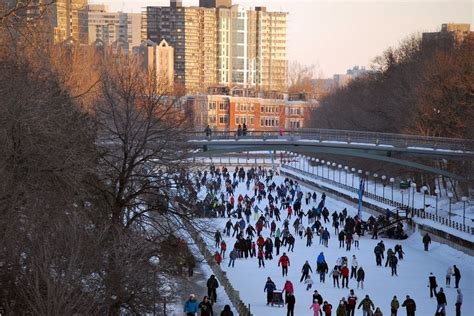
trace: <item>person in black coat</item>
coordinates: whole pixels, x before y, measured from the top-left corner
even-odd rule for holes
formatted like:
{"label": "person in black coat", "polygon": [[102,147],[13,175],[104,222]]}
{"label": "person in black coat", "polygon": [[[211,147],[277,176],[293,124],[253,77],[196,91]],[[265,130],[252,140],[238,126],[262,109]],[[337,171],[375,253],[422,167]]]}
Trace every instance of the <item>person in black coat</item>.
{"label": "person in black coat", "polygon": [[455,280],[455,288],[459,288],[459,283],[461,278],[461,274],[459,269],[458,269],[456,265],[454,265],[453,268]]}
{"label": "person in black coat", "polygon": [[294,316],[294,310],[295,304],[296,302],[295,297],[293,293],[289,293],[286,300],[287,308],[287,316]]}
{"label": "person in black coat", "polygon": [[436,277],[432,274],[434,273],[430,273],[429,279],[430,297],[436,296],[437,292],[437,286]]}
{"label": "person in black coat", "polygon": [[203,316],[213,316],[212,302],[209,300],[207,296],[204,296],[203,300],[200,304],[199,302],[198,308],[200,309],[200,315]]}
{"label": "person in black coat", "polygon": [[407,316],[415,316],[416,306],[416,302],[408,295],[407,294],[406,299],[402,304],[402,307],[406,307],[406,312]]}
{"label": "person in black coat", "polygon": [[217,295],[216,290],[219,286],[219,284],[216,278],[215,279],[215,275],[211,275],[207,282],[208,294],[209,299],[216,303],[217,299]]}
{"label": "person in black coat", "polygon": [[431,243],[431,239],[428,233],[426,233],[423,238],[422,240],[424,245],[424,250],[427,251],[428,251],[429,244]]}
{"label": "person in black coat", "polygon": [[230,307],[229,305],[225,305],[224,309],[223,310],[220,315],[221,316],[234,316],[233,312],[232,312]]}
{"label": "person in black coat", "polygon": [[447,302],[445,294],[442,287],[441,287],[439,291],[436,295],[437,303],[437,308],[436,312],[441,314],[442,315],[446,315],[445,309],[447,304]]}

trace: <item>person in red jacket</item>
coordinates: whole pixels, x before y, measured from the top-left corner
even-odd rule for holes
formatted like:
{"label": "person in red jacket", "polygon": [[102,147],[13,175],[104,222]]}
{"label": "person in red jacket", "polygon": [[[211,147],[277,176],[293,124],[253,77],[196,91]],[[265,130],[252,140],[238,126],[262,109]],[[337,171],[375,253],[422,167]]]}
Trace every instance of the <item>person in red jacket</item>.
{"label": "person in red jacket", "polygon": [[291,207],[289,204],[287,208],[288,216],[287,214],[287,219],[291,219],[291,218],[293,211],[292,207]]}
{"label": "person in red jacket", "polygon": [[257,246],[259,247],[263,247],[265,242],[265,240],[260,234],[259,237],[257,239]]}
{"label": "person in red jacket", "polygon": [[283,287],[282,293],[285,292],[285,302],[286,302],[289,295],[294,293],[294,288],[292,282],[288,280],[287,279]]}
{"label": "person in red jacket", "polygon": [[220,265],[221,261],[222,263],[222,258],[219,252],[216,251],[215,256],[214,254],[214,258],[217,264]]}
{"label": "person in red jacket", "polygon": [[225,254],[227,247],[227,246],[224,240],[222,240],[220,244],[220,253],[223,259],[225,259]]}
{"label": "person in red jacket", "polygon": [[257,235],[261,235],[260,234],[263,229],[263,225],[262,221],[258,221],[256,225]]}
{"label": "person in red jacket", "polygon": [[290,265],[290,261],[286,253],[283,253],[279,260],[278,265],[279,267],[281,264],[282,270],[282,276],[287,276],[288,272],[288,268]]}
{"label": "person in red jacket", "polygon": [[344,265],[341,270],[342,278],[342,285],[343,289],[344,287],[348,288],[348,284],[349,276],[350,272],[347,266],[348,265]]}

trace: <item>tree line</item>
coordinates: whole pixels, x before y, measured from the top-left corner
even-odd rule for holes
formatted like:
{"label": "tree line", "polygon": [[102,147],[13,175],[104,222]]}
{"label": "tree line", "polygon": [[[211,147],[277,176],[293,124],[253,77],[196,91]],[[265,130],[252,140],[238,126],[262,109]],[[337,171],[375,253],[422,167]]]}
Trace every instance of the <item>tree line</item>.
{"label": "tree line", "polygon": [[[52,44],[50,29],[41,17],[33,20],[21,14],[22,2],[16,7],[0,7],[0,278],[0,313],[7,315],[110,315],[151,313],[164,294],[160,289],[181,273],[178,263],[190,253],[178,235],[183,223],[192,219],[192,201],[196,194],[186,171],[188,167],[187,148],[183,145],[188,122],[177,104],[177,95],[160,95],[156,80],[142,69],[135,58],[106,48],[80,47],[71,42]],[[184,209],[174,205],[176,198],[191,207]]]}

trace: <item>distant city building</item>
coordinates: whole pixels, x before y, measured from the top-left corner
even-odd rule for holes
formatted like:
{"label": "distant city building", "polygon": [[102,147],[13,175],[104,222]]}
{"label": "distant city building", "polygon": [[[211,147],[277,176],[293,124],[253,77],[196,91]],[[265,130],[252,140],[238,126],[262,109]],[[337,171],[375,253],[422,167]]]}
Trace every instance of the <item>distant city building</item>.
{"label": "distant city building", "polygon": [[141,42],[141,13],[108,12],[108,6],[101,4],[90,4],[81,13],[81,18],[84,31],[87,35],[85,44],[92,44],[98,41],[102,42],[106,45],[114,45],[120,48],[126,52],[131,51],[133,47],[138,47]]}
{"label": "distant city building", "polygon": [[369,73],[369,72],[365,67],[355,66],[351,69],[348,69],[346,73],[346,75],[350,77],[352,79],[354,79],[358,77],[363,76]]}
{"label": "distant city building", "polygon": [[147,7],[144,16],[144,38],[157,43],[164,39],[174,48],[175,56],[175,82],[184,86],[188,92],[205,92],[208,87],[219,85],[231,87],[237,86],[245,88],[254,87],[260,90],[272,90],[285,91],[287,84],[286,32],[286,23],[287,13],[279,12],[268,12],[262,7],[258,7],[254,10],[247,9],[239,5],[232,5],[232,1],[200,0],[200,7],[183,7],[179,1],[172,1],[169,7]]}
{"label": "distant city building", "polygon": [[446,24],[442,24],[440,32],[426,32],[422,33],[422,47],[425,48],[429,46],[435,46],[441,48],[448,48],[456,46],[462,43],[466,37],[467,37],[472,33],[470,30],[470,24],[463,24],[450,23]]}
{"label": "distant city building", "polygon": [[142,43],[139,48],[139,54],[143,66],[155,80],[156,84],[156,90],[164,92],[170,91],[173,87],[174,81],[174,49],[163,39],[158,45],[150,40],[147,40]]}
{"label": "distant city building", "polygon": [[229,95],[217,94],[187,96],[186,106],[192,110],[195,129],[203,129],[208,125],[215,131],[235,131],[241,125],[246,124],[249,131],[256,130],[273,130],[296,129],[305,127],[309,114],[309,110],[314,103],[296,98],[295,95],[290,101],[287,95],[281,94],[272,98],[261,96],[250,96],[242,90],[237,89],[236,91],[231,91]]}

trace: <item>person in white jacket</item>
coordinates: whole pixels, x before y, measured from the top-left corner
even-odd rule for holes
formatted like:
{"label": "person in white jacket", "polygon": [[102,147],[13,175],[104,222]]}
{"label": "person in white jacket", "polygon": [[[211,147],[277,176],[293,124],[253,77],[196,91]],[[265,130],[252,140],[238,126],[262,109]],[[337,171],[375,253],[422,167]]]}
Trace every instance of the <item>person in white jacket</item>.
{"label": "person in white jacket", "polygon": [[354,235],[353,233],[353,237],[354,247],[355,249],[359,249],[359,243],[360,237],[356,232]]}
{"label": "person in white jacket", "polygon": [[452,266],[449,266],[446,273],[446,287],[449,288],[450,286],[451,277],[453,274],[453,270]]}
{"label": "person in white jacket", "polygon": [[310,275],[308,275],[308,276],[304,282],[307,286],[306,287],[306,291],[310,290],[311,289],[314,282],[313,281]]}
{"label": "person in white jacket", "polygon": [[457,291],[457,295],[455,304],[456,308],[456,316],[461,316],[461,308],[463,301],[463,295],[461,291],[462,290],[458,288]]}
{"label": "person in white jacket", "polygon": [[351,273],[350,278],[357,278],[357,275],[356,275],[358,267],[359,266],[358,261],[355,255],[353,255],[351,267]]}

